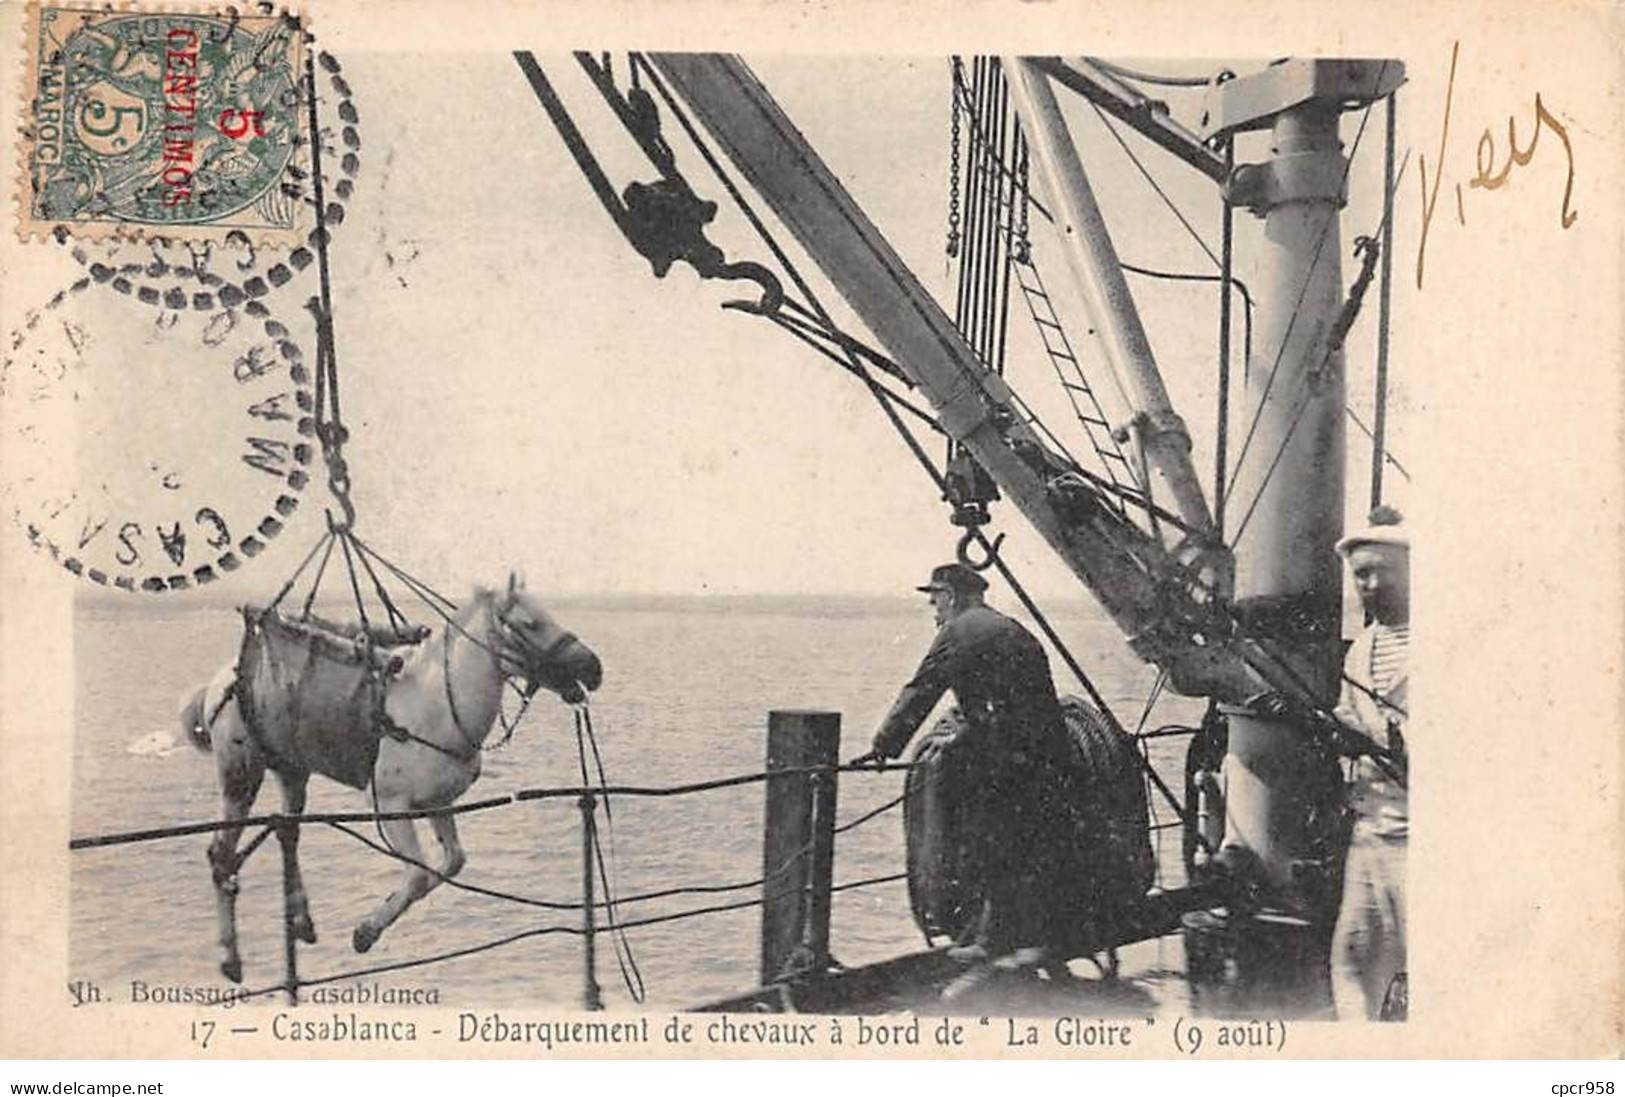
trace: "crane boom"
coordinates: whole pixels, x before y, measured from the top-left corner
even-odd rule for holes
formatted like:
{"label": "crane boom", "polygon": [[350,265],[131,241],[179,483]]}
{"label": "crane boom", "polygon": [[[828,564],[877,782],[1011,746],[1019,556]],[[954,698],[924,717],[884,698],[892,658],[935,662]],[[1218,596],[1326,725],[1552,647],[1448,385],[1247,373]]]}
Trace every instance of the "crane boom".
{"label": "crane boom", "polygon": [[651,54],[653,63],[880,342],[930,400],[945,431],[969,451],[1108,612],[1140,656],[1165,668],[1179,692],[1241,701],[1265,688],[1229,635],[1228,615],[1198,573],[1218,550],[1205,541],[1174,553],[1116,512],[1093,486],[1071,472],[1069,463],[1048,448],[1017,410],[1012,392],[1002,377],[984,367],[949,319],[743,61],[727,54]]}

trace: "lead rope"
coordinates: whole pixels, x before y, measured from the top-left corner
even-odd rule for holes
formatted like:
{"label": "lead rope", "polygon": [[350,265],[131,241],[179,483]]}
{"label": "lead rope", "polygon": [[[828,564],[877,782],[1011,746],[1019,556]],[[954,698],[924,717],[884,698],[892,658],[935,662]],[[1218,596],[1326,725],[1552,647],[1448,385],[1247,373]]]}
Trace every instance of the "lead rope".
{"label": "lead rope", "polygon": [[488,753],[499,751],[507,746],[519,724],[526,713],[537,688],[534,684],[529,683],[523,688],[519,687],[511,677],[505,681],[520,697],[519,709],[510,720],[500,706],[499,700],[498,721],[503,726],[503,735],[499,741],[489,746],[482,745],[480,749]]}
{"label": "lead rope", "polygon": [[[604,893],[604,905],[611,931],[610,938],[623,983],[634,1002],[642,1004],[646,995],[645,984],[625,930],[620,924],[611,883],[612,874],[606,866],[602,843],[595,829],[592,854]],[[599,784],[598,798],[604,803],[605,827],[610,837],[610,860],[617,867],[613,875],[618,880],[618,857],[616,853],[612,810],[605,771],[592,726],[589,704],[585,700],[573,706],[580,774],[583,788],[590,787],[586,756],[589,743]]]}

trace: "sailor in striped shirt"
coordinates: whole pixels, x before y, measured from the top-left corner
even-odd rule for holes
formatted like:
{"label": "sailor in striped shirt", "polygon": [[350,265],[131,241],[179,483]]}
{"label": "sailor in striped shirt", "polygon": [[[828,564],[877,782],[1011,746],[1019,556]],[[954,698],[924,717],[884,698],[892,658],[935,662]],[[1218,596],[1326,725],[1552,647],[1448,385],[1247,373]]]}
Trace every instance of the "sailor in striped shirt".
{"label": "sailor in striped shirt", "polygon": [[1380,508],[1371,515],[1371,525],[1339,541],[1338,551],[1345,557],[1369,622],[1346,654],[1342,695],[1335,715],[1344,723],[1388,750],[1384,767],[1368,756],[1356,760],[1352,798],[1356,819],[1345,868],[1344,892],[1331,950],[1334,999],[1340,1019],[1403,1019],[1405,1008],[1405,862],[1408,810],[1405,734],[1407,707],[1409,628],[1409,534],[1392,508]]}

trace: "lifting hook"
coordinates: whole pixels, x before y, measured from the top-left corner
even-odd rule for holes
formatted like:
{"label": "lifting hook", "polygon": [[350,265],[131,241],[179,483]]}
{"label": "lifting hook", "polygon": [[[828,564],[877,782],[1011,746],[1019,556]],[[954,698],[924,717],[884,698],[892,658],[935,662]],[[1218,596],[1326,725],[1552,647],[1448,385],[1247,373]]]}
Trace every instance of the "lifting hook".
{"label": "lifting hook", "polygon": [[959,540],[956,550],[956,558],[960,563],[976,572],[985,571],[996,563],[1000,547],[1006,536],[1002,533],[995,536],[988,548],[985,556],[979,563],[973,559],[971,553],[972,545],[978,540],[979,530],[971,527]]}
{"label": "lifting hook", "polygon": [[765,316],[775,314],[785,298],[779,279],[762,264],[752,261],[727,261],[722,250],[705,237],[705,226],[716,216],[717,204],[696,197],[683,180],[664,178],[651,183],[633,182],[624,189],[622,227],[632,246],[650,262],[655,277],[663,277],[675,261],[686,261],[704,279],[745,280],[755,282],[763,290],[758,301],[740,300],[725,302],[723,307]]}
{"label": "lifting hook", "polygon": [[761,316],[774,316],[784,301],[783,285],[775,274],[760,263],[745,260],[724,263],[709,272],[701,271],[702,277],[752,281],[761,287],[761,297],[756,301],[737,299],[723,302],[722,307]]}

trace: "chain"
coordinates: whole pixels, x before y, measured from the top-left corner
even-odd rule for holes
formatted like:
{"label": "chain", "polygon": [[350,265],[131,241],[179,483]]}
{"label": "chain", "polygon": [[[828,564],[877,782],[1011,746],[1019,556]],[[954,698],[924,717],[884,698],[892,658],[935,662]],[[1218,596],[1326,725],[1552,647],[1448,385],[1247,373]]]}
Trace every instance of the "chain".
{"label": "chain", "polygon": [[1014,257],[1016,262],[1026,264],[1030,262],[1029,216],[1030,204],[1029,179],[1029,149],[1024,137],[1020,140],[1020,149],[1018,171],[1018,182],[1019,220]]}
{"label": "chain", "polygon": [[321,131],[315,87],[314,62],[308,57],[304,76],[310,135],[310,171],[317,229],[313,234],[318,262],[319,294],[308,299],[306,306],[313,316],[317,327],[314,428],[329,475],[329,489],[342,508],[344,518],[336,527],[347,531],[354,525],[355,511],[349,496],[352,481],[341,450],[349,434],[342,424],[328,254],[329,231],[326,223],[321,141],[315,138]]}
{"label": "chain", "polygon": [[335,524],[341,529],[348,529],[354,524],[355,512],[350,496],[351,479],[342,448],[350,433],[342,424],[339,413],[337,368],[333,347],[332,322],[319,297],[312,296],[305,305],[315,319],[317,330],[317,348],[315,370],[314,433],[320,445],[323,459],[329,473],[328,488],[343,510],[343,520]]}
{"label": "chain", "polygon": [[[502,726],[504,732],[500,740],[493,744],[481,744],[479,748],[482,752],[489,753],[499,751],[508,745],[516,729],[526,713],[534,695],[534,689],[527,689],[513,685],[520,698],[519,710],[510,720],[502,710],[500,701],[497,715],[498,721]],[[512,685],[511,679],[508,684]]]}
{"label": "chain", "polygon": [[330,471],[328,485],[330,491],[340,505],[344,518],[339,528],[348,529],[353,526],[355,517],[354,505],[349,496],[351,484],[347,463],[342,455],[341,447],[348,437],[348,430],[337,423],[324,423],[321,432],[322,449],[325,462]]}
{"label": "chain", "polygon": [[958,257],[961,237],[960,186],[961,111],[959,99],[959,88],[962,81],[962,61],[956,56],[952,61],[952,84],[950,90],[951,136],[948,230],[946,252],[949,257]]}

